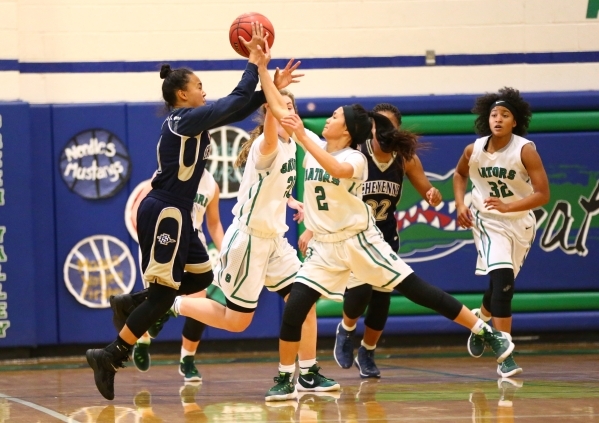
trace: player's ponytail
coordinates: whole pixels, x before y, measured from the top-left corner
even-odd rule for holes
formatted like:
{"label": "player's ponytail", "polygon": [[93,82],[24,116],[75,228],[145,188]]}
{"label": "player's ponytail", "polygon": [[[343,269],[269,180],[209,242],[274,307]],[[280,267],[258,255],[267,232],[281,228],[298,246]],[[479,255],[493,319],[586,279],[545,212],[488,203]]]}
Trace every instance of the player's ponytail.
{"label": "player's ponytail", "polygon": [[406,161],[412,160],[418,146],[418,136],[411,132],[395,128],[391,121],[385,116],[377,112],[370,112],[369,116],[374,120],[376,128],[376,138],[382,151],[386,153],[396,153]]}

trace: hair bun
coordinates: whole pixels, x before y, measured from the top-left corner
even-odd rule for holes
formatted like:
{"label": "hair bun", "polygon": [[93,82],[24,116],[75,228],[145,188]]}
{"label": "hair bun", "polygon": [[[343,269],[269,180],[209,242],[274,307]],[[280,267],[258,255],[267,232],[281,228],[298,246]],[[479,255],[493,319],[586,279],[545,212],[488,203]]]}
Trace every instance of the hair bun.
{"label": "hair bun", "polygon": [[173,71],[171,68],[170,64],[164,64],[161,66],[160,73],[160,77],[161,79],[165,79],[169,74],[173,72]]}

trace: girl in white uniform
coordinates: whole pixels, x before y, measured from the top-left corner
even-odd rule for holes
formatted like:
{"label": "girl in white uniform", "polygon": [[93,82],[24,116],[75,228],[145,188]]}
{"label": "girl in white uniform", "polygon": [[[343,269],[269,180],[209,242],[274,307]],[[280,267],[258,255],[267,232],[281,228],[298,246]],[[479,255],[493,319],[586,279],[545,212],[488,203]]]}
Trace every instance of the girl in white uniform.
{"label": "girl in white uniform", "polygon": [[[193,204],[192,217],[193,225],[201,242],[208,252],[208,247],[202,226],[205,217],[208,231],[215,246],[220,251],[224,234],[219,211],[219,187],[211,174],[206,169],[200,180]],[[201,382],[201,375],[195,364],[195,355],[206,324],[192,320],[186,320],[182,341],[180,365],[179,371],[185,382]],[[151,364],[151,358],[149,352],[152,337],[155,338],[171,315],[170,311],[161,318],[138,340],[133,349],[132,354],[134,365],[138,370],[143,372],[148,371]],[[143,199],[151,189],[151,179],[149,179],[136,198],[132,208],[132,225],[136,227],[137,208]],[[189,296],[195,298],[206,298],[206,290]]]}
{"label": "girl in white uniform", "polygon": [[[517,90],[506,87],[495,93],[479,97],[473,110],[478,116],[476,123],[477,134],[484,136],[467,146],[458,163],[454,176],[454,189],[458,222],[461,227],[472,228],[475,245],[478,253],[475,275],[490,275],[490,284],[483,297],[481,308],[472,310],[485,321],[493,320],[494,328],[511,334],[512,316],[511,303],[514,291],[514,281],[532,244],[536,230],[536,220],[531,210],[549,202],[549,184],[541,159],[533,142],[523,137],[527,131],[531,116],[530,106],[522,98]],[[523,372],[511,356],[498,366],[498,374],[504,378]],[[470,354],[475,357],[481,357],[486,343],[474,333],[467,343]],[[470,209],[464,202],[468,178],[473,182],[472,203]]]}
{"label": "girl in white uniform", "polygon": [[327,121],[322,134],[327,142],[316,142],[306,134],[301,119],[296,115],[290,115],[280,120],[283,126],[294,133],[307,151],[305,162],[305,220],[307,228],[314,234],[308,248],[306,259],[298,273],[284,310],[279,343],[280,362],[277,383],[266,393],[266,400],[283,400],[296,397],[297,393],[292,381],[295,360],[301,337],[301,326],[310,309],[321,295],[341,302],[351,271],[359,279],[376,287],[396,289],[412,301],[435,310],[447,317],[481,335],[492,345],[499,363],[513,351],[514,344],[500,333],[494,331],[454,298],[417,277],[409,266],[401,260],[385,240],[376,226],[371,207],[362,201],[362,184],[367,178],[366,157],[355,148],[370,138],[374,124],[379,142],[400,143],[403,147],[397,152],[409,161],[414,153],[414,134],[395,129],[387,117],[377,113],[367,112],[361,105],[339,107]]}
{"label": "girl in white uniform", "polygon": [[[286,222],[286,206],[298,210],[297,220],[303,219],[303,205],[290,196],[296,180],[296,145],[276,120],[295,111],[294,100],[289,92],[278,93],[265,68],[260,74],[262,84],[268,103],[265,112],[263,133],[251,141],[240,154],[239,164],[246,163],[236,205],[233,209],[234,220],[224,235],[223,246],[215,272],[215,284],[221,288],[226,298],[226,306],[207,299],[180,298],[176,300],[174,308],[176,312],[203,322],[214,327],[235,332],[243,332],[251,322],[263,287],[276,292],[285,299],[288,295],[295,276],[301,265],[296,251],[283,236],[288,229]],[[340,385],[320,374],[316,361],[316,311],[312,308],[303,330],[305,338],[299,357],[300,381],[305,381],[305,391],[327,391],[340,389]],[[311,134],[312,138],[319,139],[315,134]]]}

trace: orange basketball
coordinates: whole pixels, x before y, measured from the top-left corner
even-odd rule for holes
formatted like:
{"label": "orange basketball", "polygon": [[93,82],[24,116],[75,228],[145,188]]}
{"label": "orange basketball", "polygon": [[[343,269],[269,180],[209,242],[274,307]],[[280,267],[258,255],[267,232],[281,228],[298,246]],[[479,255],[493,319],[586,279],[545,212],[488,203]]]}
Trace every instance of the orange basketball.
{"label": "orange basketball", "polygon": [[234,50],[240,55],[244,57],[249,57],[249,52],[239,39],[239,36],[243,37],[246,41],[250,41],[252,32],[251,25],[252,22],[258,22],[262,24],[266,33],[268,34],[268,41],[269,47],[272,47],[275,37],[274,28],[271,22],[263,14],[253,13],[246,13],[239,16],[234,20],[230,27],[229,35],[230,43]]}

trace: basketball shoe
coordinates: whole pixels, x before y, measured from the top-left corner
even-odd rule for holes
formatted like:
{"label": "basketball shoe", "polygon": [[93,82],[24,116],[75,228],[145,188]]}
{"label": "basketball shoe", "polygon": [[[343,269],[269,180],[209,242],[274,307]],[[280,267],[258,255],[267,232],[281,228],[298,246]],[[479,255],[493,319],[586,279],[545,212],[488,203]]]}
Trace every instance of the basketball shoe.
{"label": "basketball shoe", "polygon": [[129,359],[129,350],[124,346],[115,341],[103,349],[91,349],[87,350],[86,355],[87,361],[94,372],[94,378],[96,386],[98,390],[105,399],[114,400],[114,378],[118,369],[125,367],[123,363]]}
{"label": "basketball shoe", "polygon": [[[473,357],[478,358],[482,356],[484,352],[485,348],[485,344],[484,337],[478,334],[475,334],[471,332],[470,337],[469,335],[467,346],[469,354]],[[479,308],[471,310],[473,314],[475,314],[480,319],[481,313]]]}
{"label": "basketball shoe", "polygon": [[380,372],[374,361],[374,354],[375,350],[367,350],[364,346],[360,346],[358,349],[357,355],[355,359],[355,365],[359,370],[361,378],[380,378]]}
{"label": "basketball shoe", "polygon": [[515,375],[522,373],[523,369],[517,365],[513,357],[513,354],[510,354],[503,362],[498,365],[497,371],[498,375],[504,378],[508,378]]}
{"label": "basketball shoe", "polygon": [[486,343],[490,346],[494,353],[496,358],[497,363],[501,364],[505,359],[509,357],[515,347],[511,340],[511,336],[507,333],[499,331],[493,328],[490,330],[484,327],[482,331],[482,335]]}
{"label": "basketball shoe", "polygon": [[180,363],[179,374],[183,376],[185,382],[202,382],[202,377],[200,373],[195,365],[195,356],[186,356],[181,359]]}
{"label": "basketball shoe", "polygon": [[140,291],[132,294],[121,294],[114,296],[110,296],[109,299],[110,305],[113,312],[113,324],[118,333],[123,328],[129,315],[138,306],[147,298],[148,289],[144,289]]}
{"label": "basketball shoe", "polygon": [[133,362],[136,368],[141,372],[147,372],[151,365],[151,359],[149,351],[150,344],[146,343],[137,342],[133,348],[132,353]]}
{"label": "basketball shoe", "polygon": [[320,367],[314,364],[305,375],[300,373],[297,380],[296,389],[299,391],[314,391],[318,392],[331,391],[335,391],[340,389],[340,385],[332,379],[326,377],[319,373]]}
{"label": "basketball shoe", "polygon": [[348,369],[352,366],[354,357],[353,354],[353,337],[356,330],[348,331],[344,329],[341,322],[337,326],[334,350],[334,356],[335,360],[340,367]]}
{"label": "basketball shoe", "polygon": [[279,375],[273,379],[276,384],[266,393],[265,397],[265,401],[283,401],[291,399],[295,399],[297,396],[297,392],[294,385],[292,381],[293,375],[292,373],[279,372]]}

